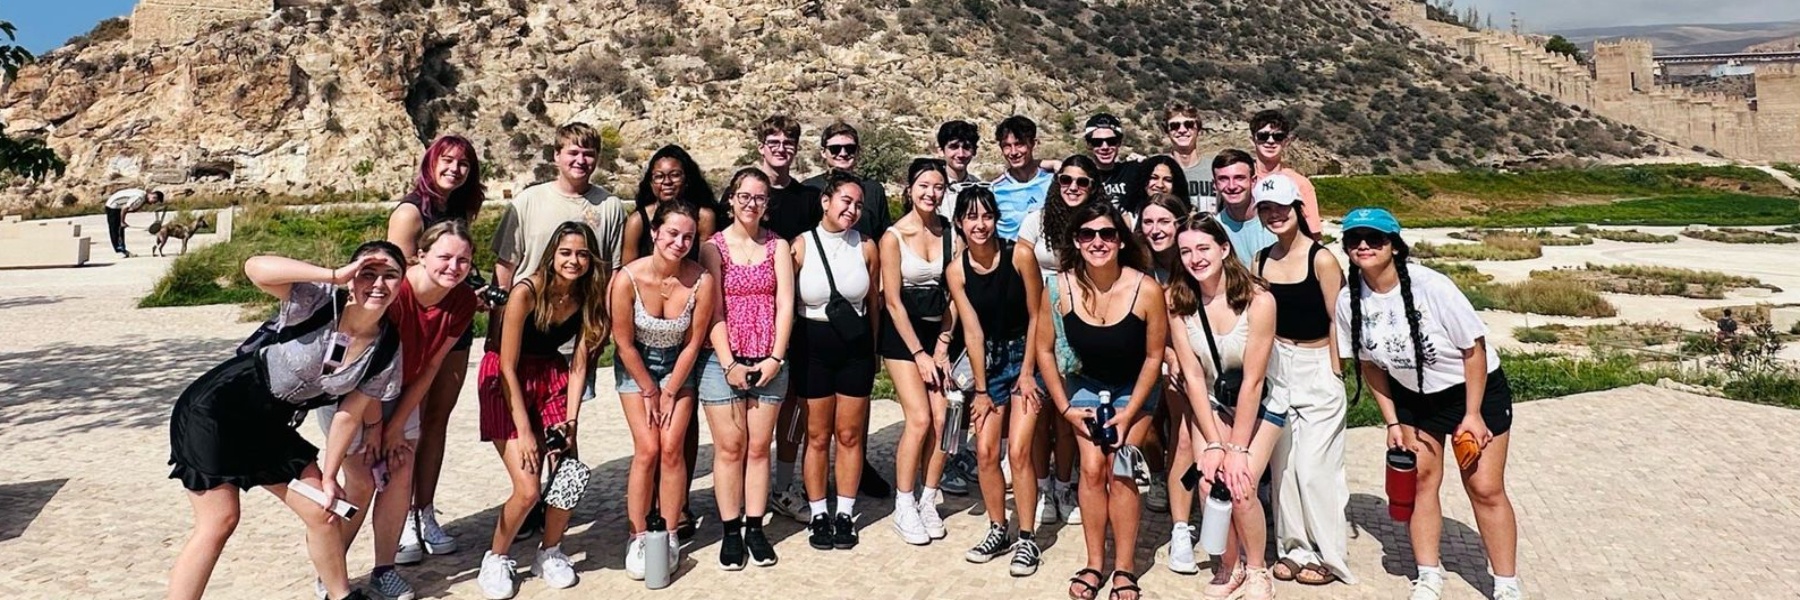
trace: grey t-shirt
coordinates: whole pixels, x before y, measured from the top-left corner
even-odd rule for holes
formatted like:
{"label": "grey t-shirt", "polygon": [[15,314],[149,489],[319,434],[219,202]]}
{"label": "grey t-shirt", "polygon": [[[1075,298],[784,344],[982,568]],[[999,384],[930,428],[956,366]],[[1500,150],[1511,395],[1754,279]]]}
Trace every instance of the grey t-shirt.
{"label": "grey t-shirt", "polygon": [[[1195,210],[1206,212],[1218,212],[1218,205],[1214,189],[1213,176],[1210,161],[1203,158],[1193,165],[1182,167],[1188,187],[1188,196]],[[1201,157],[1208,156],[1202,152]]]}
{"label": "grey t-shirt", "polygon": [[[396,352],[386,368],[358,386],[377,348],[373,343],[352,361],[332,373],[324,374],[324,361],[331,345],[330,333],[336,330],[337,320],[335,316],[327,326],[304,334],[287,342],[267,347],[262,350],[272,395],[286,400],[309,399],[324,395],[338,396],[347,394],[354,389],[382,402],[390,402],[399,398],[401,391],[402,373],[400,353]],[[299,323],[334,301],[333,286],[317,283],[296,283],[291,286],[288,299],[280,307],[280,327]],[[390,325],[383,320],[383,335]]]}

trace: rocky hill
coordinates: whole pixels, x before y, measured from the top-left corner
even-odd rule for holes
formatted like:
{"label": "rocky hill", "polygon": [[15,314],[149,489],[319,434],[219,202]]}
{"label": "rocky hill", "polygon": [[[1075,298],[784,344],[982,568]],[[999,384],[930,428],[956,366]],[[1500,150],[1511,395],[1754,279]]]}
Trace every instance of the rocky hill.
{"label": "rocky hill", "polygon": [[[1390,18],[1383,5],[1357,0],[635,0],[564,4],[521,0],[353,0],[319,8],[284,7],[261,19],[216,26],[190,42],[163,46],[100,34],[48,54],[0,91],[0,119],[11,133],[43,134],[70,162],[67,176],[39,187],[16,181],[4,192],[14,202],[94,201],[106,187],[148,182],[200,191],[305,192],[403,186],[424,141],[448,132],[470,136],[483,148],[496,189],[512,189],[550,174],[545,147],[555,123],[579,118],[616,131],[613,173],[634,183],[642,158],[662,143],[681,143],[716,173],[744,161],[750,126],[771,112],[784,111],[808,121],[808,138],[835,115],[878,130],[872,142],[925,153],[930,132],[942,119],[969,118],[987,127],[1010,113],[1033,115],[1048,131],[1050,153],[1074,150],[1073,131],[1087,113],[1107,108],[1136,123],[1135,149],[1153,152],[1160,108],[1178,98],[1203,108],[1213,144],[1243,145],[1244,119],[1257,108],[1283,108],[1302,119],[1302,160],[1315,171],[1432,170],[1531,156],[1629,156],[1657,149],[1642,134],[1511,88],[1499,78],[1465,67]],[[998,161],[991,147],[977,161]]]}

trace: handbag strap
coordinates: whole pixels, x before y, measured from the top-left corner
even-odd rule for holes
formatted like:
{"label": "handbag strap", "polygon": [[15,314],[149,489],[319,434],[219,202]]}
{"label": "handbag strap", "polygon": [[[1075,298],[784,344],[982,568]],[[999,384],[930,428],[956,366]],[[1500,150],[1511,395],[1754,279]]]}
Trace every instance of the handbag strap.
{"label": "handbag strap", "polygon": [[833,299],[841,299],[843,298],[838,291],[829,261],[826,257],[826,251],[818,234],[816,229],[809,232],[819,251],[819,258],[828,282],[829,289]]}
{"label": "handbag strap", "polygon": [[[1204,301],[1201,301],[1198,312],[1202,322],[1202,327],[1208,343],[1209,351],[1215,365],[1215,379],[1222,377],[1224,372],[1220,355],[1217,346],[1214,333],[1210,323]],[[1218,399],[1223,403],[1226,399]]]}

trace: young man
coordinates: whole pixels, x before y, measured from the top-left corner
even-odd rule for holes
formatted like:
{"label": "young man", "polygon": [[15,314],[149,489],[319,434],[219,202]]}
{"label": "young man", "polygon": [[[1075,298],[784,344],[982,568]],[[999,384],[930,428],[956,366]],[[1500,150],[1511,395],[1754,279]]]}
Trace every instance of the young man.
{"label": "young man", "polygon": [[[806,186],[822,190],[828,174],[834,170],[855,173],[860,154],[859,133],[854,127],[842,121],[836,121],[824,129],[821,135],[821,156],[827,170],[803,182]],[[886,191],[880,182],[865,178],[860,181],[863,189],[864,205],[856,230],[869,239],[878,241],[892,224],[892,219],[887,207]]]}
{"label": "young man", "polygon": [[759,160],[754,166],[763,171],[771,180],[769,204],[765,212],[768,227],[783,238],[790,240],[817,226],[822,215],[819,192],[816,188],[801,184],[792,176],[791,171],[797,153],[801,128],[798,122],[782,114],[775,114],[763,120],[754,131],[757,141]]}
{"label": "young man", "polygon": [[1012,115],[997,125],[995,136],[1007,165],[1006,171],[991,184],[1000,214],[996,229],[1000,236],[1008,240],[1016,239],[1023,219],[1028,212],[1042,206],[1053,178],[1052,172],[1043,168],[1034,155],[1037,131],[1035,121],[1020,115]]}
{"label": "young man", "polygon": [[1216,192],[1223,206],[1215,217],[1225,228],[1235,255],[1246,267],[1250,267],[1255,254],[1275,243],[1277,237],[1260,222],[1252,201],[1255,161],[1248,153],[1235,149],[1227,149],[1218,154],[1210,164]]}
{"label": "young man", "polygon": [[147,203],[154,205],[162,205],[165,197],[161,191],[147,192],[137,187],[116,192],[106,200],[104,204],[109,236],[114,252],[125,258],[132,256],[128,251],[125,244],[124,231],[128,225],[125,221],[125,216],[141,209]]}
{"label": "young man", "polygon": [[1256,156],[1256,175],[1257,179],[1278,173],[1285,174],[1296,183],[1301,192],[1305,217],[1311,236],[1316,240],[1321,238],[1323,223],[1314,187],[1309,179],[1290,167],[1283,164],[1283,155],[1286,148],[1295,138],[1295,123],[1283,113],[1273,110],[1263,110],[1252,116],[1250,125]]}
{"label": "young man", "polygon": [[968,167],[976,153],[979,141],[979,132],[973,124],[962,120],[954,120],[943,123],[938,130],[936,136],[940,156],[945,162],[949,177],[944,201],[939,205],[937,212],[942,216],[953,219],[957,196],[960,191],[970,186],[984,183],[969,172]]}
{"label": "young man", "polygon": [[1170,145],[1167,155],[1174,159],[1182,169],[1189,187],[1188,196],[1193,202],[1195,210],[1210,213],[1219,211],[1214,188],[1212,167],[1209,160],[1210,156],[1202,153],[1197,146],[1200,129],[1199,112],[1189,104],[1177,102],[1166,109],[1163,115],[1164,132]]}
{"label": "young man", "polygon": [[1124,134],[1121,121],[1111,114],[1101,113],[1089,118],[1084,126],[1083,137],[1089,148],[1099,170],[1096,175],[1105,198],[1117,208],[1122,205],[1131,181],[1135,178],[1140,161],[1123,159]]}

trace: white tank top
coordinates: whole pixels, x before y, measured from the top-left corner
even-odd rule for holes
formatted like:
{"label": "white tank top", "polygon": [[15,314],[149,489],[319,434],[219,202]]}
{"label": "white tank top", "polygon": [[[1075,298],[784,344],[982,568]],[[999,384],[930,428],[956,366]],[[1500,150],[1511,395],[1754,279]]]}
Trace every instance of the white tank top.
{"label": "white tank top", "polygon": [[825,272],[825,264],[829,263],[838,293],[848,300],[860,315],[866,311],[865,300],[871,288],[868,271],[861,249],[862,236],[853,228],[836,233],[829,232],[820,227],[798,237],[794,242],[804,244],[805,257],[797,278],[802,306],[802,316],[806,319],[823,322],[828,321],[825,308],[830,299],[831,287]]}
{"label": "white tank top", "polygon": [[1040,270],[1040,275],[1046,279],[1056,274],[1058,267],[1058,261],[1053,248],[1042,231],[1043,209],[1039,208],[1027,212],[1021,223],[1017,240],[1031,244]]}
{"label": "white tank top", "polygon": [[[1217,341],[1219,357],[1226,370],[1243,368],[1248,334],[1248,320],[1246,315],[1239,314],[1234,325],[1228,333],[1221,335],[1215,332],[1213,338]],[[1200,315],[1197,314],[1183,317],[1189,343],[1209,381],[1215,380],[1218,375]]]}
{"label": "white tank top", "polygon": [[[928,261],[916,253],[905,240],[896,233],[901,258],[899,267],[903,286],[918,286],[935,285],[942,277],[947,264],[947,256],[941,256],[935,261]],[[937,241],[938,250],[942,255],[942,240]],[[950,235],[947,229],[945,235]]]}

